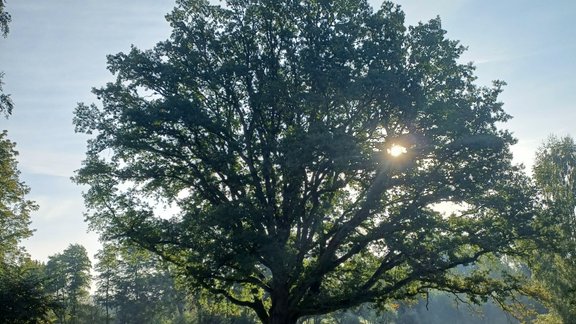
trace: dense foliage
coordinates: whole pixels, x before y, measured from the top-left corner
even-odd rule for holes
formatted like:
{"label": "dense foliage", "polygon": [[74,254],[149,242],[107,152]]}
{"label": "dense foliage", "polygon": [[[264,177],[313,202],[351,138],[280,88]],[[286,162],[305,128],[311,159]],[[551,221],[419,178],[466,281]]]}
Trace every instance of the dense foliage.
{"label": "dense foliage", "polygon": [[50,256],[45,268],[45,274],[47,278],[47,291],[52,294],[60,306],[54,313],[60,323],[69,323],[74,324],[84,322],[79,319],[82,317],[83,307],[87,303],[89,295],[91,262],[84,247],[77,244],[70,244],[63,252]]}
{"label": "dense foliage", "polygon": [[550,291],[552,295],[550,299],[552,307],[565,323],[571,323],[576,317],[576,284],[574,280],[576,273],[576,259],[574,253],[576,249],[576,144],[571,137],[560,138],[552,137],[542,145],[537,153],[533,170],[535,179],[546,203],[546,210],[549,217],[549,225],[546,229],[554,233],[547,240],[544,247],[535,252],[533,263],[536,277],[542,281]]}
{"label": "dense foliage", "polygon": [[31,261],[26,261],[16,265],[9,265],[5,264],[0,267],[0,323],[15,324],[27,324],[44,323],[48,322],[50,313],[59,307],[55,300],[45,291],[44,287],[45,279],[42,265]]}
{"label": "dense foliage", "polygon": [[5,9],[5,0],[0,0],[0,34],[5,37],[8,34],[9,30],[9,24],[11,20],[11,16],[10,15]]}
{"label": "dense foliage", "polygon": [[90,225],[106,239],[134,242],[172,263],[190,282],[232,302],[253,309],[263,323],[295,323],[299,317],[322,314],[368,302],[381,303],[413,297],[433,289],[466,294],[475,302],[488,298],[505,299],[510,291],[522,288],[510,273],[493,274],[478,267],[463,273],[452,270],[481,260],[522,253],[517,242],[532,235],[533,189],[518,168],[512,166],[509,146],[515,142],[511,135],[495,126],[509,118],[498,99],[503,83],[495,82],[493,88],[474,85],[473,66],[458,61],[464,49],[457,41],[447,40],[438,18],[406,29],[402,10],[387,1],[376,12],[364,1],[315,1],[229,0],[224,7],[211,5],[206,1],[181,1],[168,19],[174,29],[171,38],[146,51],[135,49],[109,57],[109,68],[118,79],[95,91],[103,106],[80,104],[75,112],[76,131],[92,134],[84,164],[75,179],[89,188],[85,195]]}
{"label": "dense foliage", "polygon": [[[4,73],[0,71],[0,113],[4,114],[6,117],[10,115],[12,111],[13,107],[13,103],[9,95],[4,93],[2,87],[3,83],[2,80]],[[9,31],[9,22],[11,21],[11,17],[9,13],[5,11],[5,0],[0,0],[0,34],[5,37],[6,37]]]}
{"label": "dense foliage", "polygon": [[174,319],[176,323],[178,319],[184,320],[186,297],[185,291],[176,289],[174,281],[168,270],[159,262],[158,257],[145,250],[106,244],[101,251],[97,254],[98,262],[95,267],[98,272],[97,281],[96,302],[104,308],[108,321],[112,323],[130,323],[139,324],[167,322]]}
{"label": "dense foliage", "polygon": [[24,239],[32,235],[32,232],[29,227],[30,221],[30,213],[37,208],[35,203],[25,198],[30,189],[19,179],[19,173],[17,166],[15,144],[7,138],[7,134],[5,131],[0,134],[0,264],[8,263],[15,264],[24,255],[19,243]]}

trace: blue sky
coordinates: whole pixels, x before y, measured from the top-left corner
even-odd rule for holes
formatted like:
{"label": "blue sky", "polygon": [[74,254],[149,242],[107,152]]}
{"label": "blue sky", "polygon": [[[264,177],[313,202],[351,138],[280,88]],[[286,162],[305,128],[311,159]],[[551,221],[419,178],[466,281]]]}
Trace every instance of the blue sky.
{"label": "blue sky", "polygon": [[[93,254],[98,250],[97,235],[88,232],[83,220],[82,189],[68,180],[80,166],[84,155],[86,138],[74,133],[72,124],[73,112],[77,102],[96,102],[89,90],[114,79],[106,69],[106,55],[129,50],[131,43],[143,50],[168,37],[170,30],[163,17],[175,4],[169,0],[67,0],[51,1],[29,0],[8,0],[7,9],[12,15],[11,31],[7,39],[0,39],[0,70],[5,72],[5,92],[11,93],[16,109],[10,120],[0,120],[0,129],[8,129],[10,138],[17,143],[22,178],[32,189],[30,198],[37,201],[41,208],[33,215],[34,237],[24,243],[34,258],[44,260],[50,255],[60,252],[70,243],[81,243]],[[576,1],[568,0],[545,1],[517,0],[403,0],[398,2],[405,10],[407,23],[412,25],[440,15],[449,38],[458,40],[469,49],[462,60],[476,62],[478,83],[488,85],[495,78],[509,83],[501,97],[506,110],[514,119],[502,126],[511,130],[520,141],[513,149],[516,160],[530,167],[535,149],[551,134],[576,136],[576,33],[572,18],[576,12]],[[381,1],[370,1],[377,8]]]}

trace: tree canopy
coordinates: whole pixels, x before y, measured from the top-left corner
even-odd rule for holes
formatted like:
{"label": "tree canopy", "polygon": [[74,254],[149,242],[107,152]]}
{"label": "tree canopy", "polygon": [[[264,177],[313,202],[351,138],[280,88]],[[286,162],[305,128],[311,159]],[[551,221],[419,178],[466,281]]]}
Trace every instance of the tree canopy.
{"label": "tree canopy", "polygon": [[148,251],[131,247],[123,247],[106,243],[96,256],[98,260],[95,268],[99,273],[97,280],[96,302],[104,307],[108,323],[111,318],[115,318],[115,323],[136,324],[156,323],[165,322],[169,319],[176,321],[183,320],[185,297],[184,293],[176,289],[174,280],[167,269],[160,264],[158,256],[152,254]]}
{"label": "tree canopy", "polygon": [[9,13],[5,11],[5,0],[0,0],[0,34],[5,37],[6,37],[9,31],[9,24],[11,20],[11,17]]}
{"label": "tree canopy", "polygon": [[[9,139],[5,130],[0,132],[0,323],[38,323],[47,319],[51,310],[56,306],[43,287],[44,279],[41,265],[30,260],[25,250],[20,244],[23,240],[31,236],[33,231],[29,227],[31,214],[38,206],[32,201],[25,198],[30,189],[20,178],[20,172],[17,167],[17,157],[18,153],[15,148],[16,144]],[[9,95],[4,93],[2,88],[4,72],[0,72],[0,114],[8,118],[12,112],[13,103]],[[0,0],[0,35],[6,37],[9,31],[10,16],[5,10],[5,0]]]}
{"label": "tree canopy", "polygon": [[30,223],[30,213],[37,208],[35,203],[26,199],[29,189],[19,178],[20,173],[17,167],[15,144],[7,138],[7,132],[3,130],[0,134],[0,322],[13,323],[32,323],[32,321],[39,321],[46,317],[52,304],[49,297],[43,292],[42,279],[38,266],[29,260],[24,248],[20,245],[21,241],[32,235],[32,231],[29,227]]}
{"label": "tree canopy", "polygon": [[87,158],[74,180],[89,187],[85,194],[90,226],[101,233],[103,239],[117,239],[138,244],[177,266],[189,281],[236,304],[252,308],[263,323],[294,323],[302,316],[322,314],[368,302],[382,303],[415,296],[431,289],[467,294],[474,302],[488,297],[503,299],[520,285],[511,275],[470,267],[468,271],[453,271],[461,266],[474,264],[480,260],[521,253],[516,242],[532,235],[534,197],[530,182],[511,162],[510,145],[515,142],[510,133],[496,126],[509,119],[498,99],[504,82],[494,82],[493,87],[476,86],[473,65],[459,63],[465,48],[456,41],[447,40],[439,18],[407,28],[404,24],[404,14],[398,6],[386,1],[376,12],[364,1],[315,1],[231,0],[218,7],[206,1],[181,0],[167,19],[174,29],[170,38],[148,51],[132,48],[131,52],[108,56],[109,70],[116,75],[116,81],[94,91],[103,105],[78,105],[75,114],[76,131],[93,135],[88,144]]}
{"label": "tree canopy", "polygon": [[19,179],[19,173],[17,166],[15,144],[7,138],[7,132],[5,131],[0,134],[0,263],[7,263],[16,264],[22,255],[22,248],[18,245],[22,240],[32,235],[32,231],[29,227],[30,223],[30,213],[37,208],[35,203],[26,199],[25,196],[29,192],[29,188]]}
{"label": "tree canopy", "polygon": [[553,233],[543,247],[534,253],[534,267],[535,277],[543,282],[551,293],[550,303],[554,311],[567,323],[573,320],[576,315],[576,286],[573,279],[576,274],[576,260],[574,254],[576,247],[576,216],[575,212],[576,204],[576,144],[572,138],[568,136],[563,138],[551,137],[538,149],[533,170],[534,178],[545,201],[548,220],[547,229]]}
{"label": "tree canopy", "polygon": [[[12,111],[13,107],[13,103],[9,95],[3,93],[2,85],[3,85],[2,79],[5,73],[0,72],[0,113],[4,114],[6,117],[10,115]],[[5,11],[4,7],[5,7],[5,0],[0,0],[0,35],[6,37],[9,31],[9,22],[11,21],[11,17],[9,13]]]}
{"label": "tree canopy", "polygon": [[78,244],[70,244],[63,252],[50,256],[45,268],[45,274],[47,278],[46,290],[54,296],[60,304],[61,307],[54,310],[56,316],[60,323],[70,323],[74,324],[80,322],[82,307],[89,295],[91,262],[84,247]]}

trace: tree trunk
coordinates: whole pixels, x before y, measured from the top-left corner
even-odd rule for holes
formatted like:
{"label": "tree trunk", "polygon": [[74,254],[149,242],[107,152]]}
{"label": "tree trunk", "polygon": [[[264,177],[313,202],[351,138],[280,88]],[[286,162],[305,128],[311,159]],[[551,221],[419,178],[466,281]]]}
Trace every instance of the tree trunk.
{"label": "tree trunk", "polygon": [[296,324],[298,317],[294,312],[289,309],[289,298],[288,289],[279,289],[272,294],[272,306],[270,310],[269,324]]}
{"label": "tree trunk", "polygon": [[269,323],[270,324],[296,324],[298,318],[293,314],[287,311],[274,311],[274,309],[270,316]]}
{"label": "tree trunk", "polygon": [[295,324],[297,323],[297,319],[285,318],[277,318],[271,317],[270,319],[270,323],[273,324]]}

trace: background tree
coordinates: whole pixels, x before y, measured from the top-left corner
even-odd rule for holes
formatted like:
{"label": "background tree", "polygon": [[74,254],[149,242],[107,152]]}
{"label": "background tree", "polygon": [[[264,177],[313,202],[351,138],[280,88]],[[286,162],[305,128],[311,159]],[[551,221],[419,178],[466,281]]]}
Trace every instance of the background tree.
{"label": "background tree", "polygon": [[576,284],[574,280],[576,273],[576,259],[574,253],[576,249],[576,144],[572,138],[568,136],[563,138],[551,137],[538,149],[533,170],[535,180],[546,202],[550,226],[546,227],[554,232],[554,240],[549,241],[542,247],[535,252],[533,263],[536,277],[544,282],[552,294],[552,307],[567,324],[576,319]]}
{"label": "background tree", "polygon": [[7,117],[11,114],[13,107],[13,103],[10,97],[10,95],[6,94],[3,93],[3,87],[2,89],[3,84],[4,84],[2,80],[4,76],[4,72],[0,72],[0,113]]}
{"label": "background tree", "polygon": [[55,313],[61,323],[79,323],[82,316],[83,306],[88,303],[87,297],[89,296],[91,262],[84,247],[78,244],[71,244],[62,252],[49,257],[49,260],[46,265],[46,275],[48,278],[47,290],[52,293],[61,304],[61,308]]}
{"label": "background tree", "polygon": [[[38,208],[35,203],[24,198],[29,193],[29,189],[19,178],[20,173],[17,167],[17,162],[16,158],[18,153],[15,149],[15,143],[11,141],[7,138],[7,133],[4,129],[0,135],[0,267],[9,264],[13,266],[17,264],[24,255],[23,250],[19,245],[20,241],[32,235],[32,232],[29,227],[30,223],[30,213]],[[11,100],[8,95],[3,94],[2,89],[2,81],[3,73],[0,72],[0,112],[7,117],[11,114],[13,105]],[[5,0],[0,0],[0,33],[5,37],[9,31],[8,24],[10,21],[10,15],[4,10]]]}
{"label": "background tree", "polygon": [[109,244],[105,244],[103,248],[97,255],[98,261],[95,268],[98,272],[96,298],[99,304],[106,308],[109,320],[114,317],[113,323],[156,323],[172,320],[177,323],[179,318],[184,318],[185,295],[176,288],[174,280],[166,268],[159,262],[158,257],[145,250]]}
{"label": "background tree", "polygon": [[[0,113],[4,114],[6,117],[11,114],[13,107],[13,103],[9,95],[4,94],[2,90],[2,86],[3,84],[2,80],[4,73],[0,71]],[[5,11],[5,0],[0,0],[0,34],[4,37],[6,37],[9,31],[9,24],[11,20],[11,17],[9,13]]]}
{"label": "background tree", "polygon": [[[109,56],[109,67],[118,80],[94,91],[102,101],[102,106],[79,104],[74,122],[78,131],[92,135],[83,168],[77,173],[76,182],[90,186],[84,197],[89,210],[88,221],[104,238],[134,242],[177,266],[191,282],[238,305],[252,308],[263,323],[295,323],[300,317],[327,313],[365,303],[409,298],[433,289],[466,294],[475,302],[490,298],[505,299],[509,291],[522,288],[512,275],[477,270],[461,274],[452,269],[483,259],[521,253],[516,242],[532,235],[532,187],[518,168],[511,165],[510,145],[515,142],[510,133],[495,126],[509,119],[498,99],[503,83],[495,82],[492,88],[475,86],[472,65],[457,63],[464,49],[457,41],[446,40],[439,18],[407,29],[400,8],[386,1],[376,13],[365,1],[227,1],[225,7],[211,5],[206,1],[181,1],[168,19],[174,29],[170,39],[147,51],[133,50]],[[157,206],[165,204],[180,209],[172,215]],[[439,206],[451,205],[453,213],[443,213]]]}
{"label": "background tree", "polygon": [[[19,178],[20,173],[17,168],[17,162],[16,157],[18,153],[15,149],[15,143],[11,142],[7,137],[7,132],[3,131],[0,135],[0,263],[11,262],[16,262],[18,255],[21,255],[22,250],[18,245],[20,241],[32,235],[32,231],[29,229],[30,221],[30,213],[38,208],[32,201],[25,200],[25,195],[29,193],[29,189]],[[2,81],[3,73],[0,71],[0,113],[7,117],[12,113],[13,104],[9,96],[3,93],[2,88],[3,83]],[[10,15],[5,11],[5,0],[0,0],[0,32],[5,38],[9,32],[8,24],[11,19]]]}
{"label": "background tree", "polygon": [[5,131],[0,134],[0,263],[3,264],[9,263],[13,265],[17,264],[21,258],[25,256],[24,251],[19,245],[22,240],[32,235],[32,231],[29,227],[30,223],[30,213],[38,208],[35,203],[26,199],[29,189],[24,183],[20,181],[16,158],[18,154],[15,148],[15,144],[7,138],[7,132]]}
{"label": "background tree", "polygon": [[[0,323],[38,323],[46,319],[55,305],[44,289],[44,279],[41,265],[30,260],[24,249],[20,244],[22,240],[32,235],[30,227],[30,213],[37,209],[36,203],[26,199],[29,189],[20,179],[20,173],[17,167],[17,158],[18,153],[15,149],[15,143],[9,140],[6,131],[1,131],[0,136]],[[3,93],[2,82],[3,73],[0,71],[0,114],[8,117],[12,112],[13,104],[9,96]],[[5,1],[0,0],[0,34],[6,38],[9,30],[10,15],[5,11]]]}
{"label": "background tree", "polygon": [[58,306],[54,299],[48,294],[44,288],[45,280],[43,269],[43,265],[29,260],[27,260],[17,265],[9,264],[4,264],[0,269],[0,323],[19,324],[27,324],[44,323],[48,322],[50,315]]}
{"label": "background tree", "polygon": [[97,273],[96,280],[96,286],[97,288],[95,298],[96,303],[104,308],[105,318],[106,324],[111,323],[114,308],[113,301],[113,297],[115,293],[114,282],[118,270],[118,263],[115,249],[111,246],[105,244],[102,250],[99,251],[95,256],[97,261],[94,268]]}
{"label": "background tree", "polygon": [[5,11],[5,7],[6,1],[4,0],[0,0],[0,34],[2,34],[2,36],[6,37],[9,31],[9,24],[11,20],[11,17],[9,13]]}

